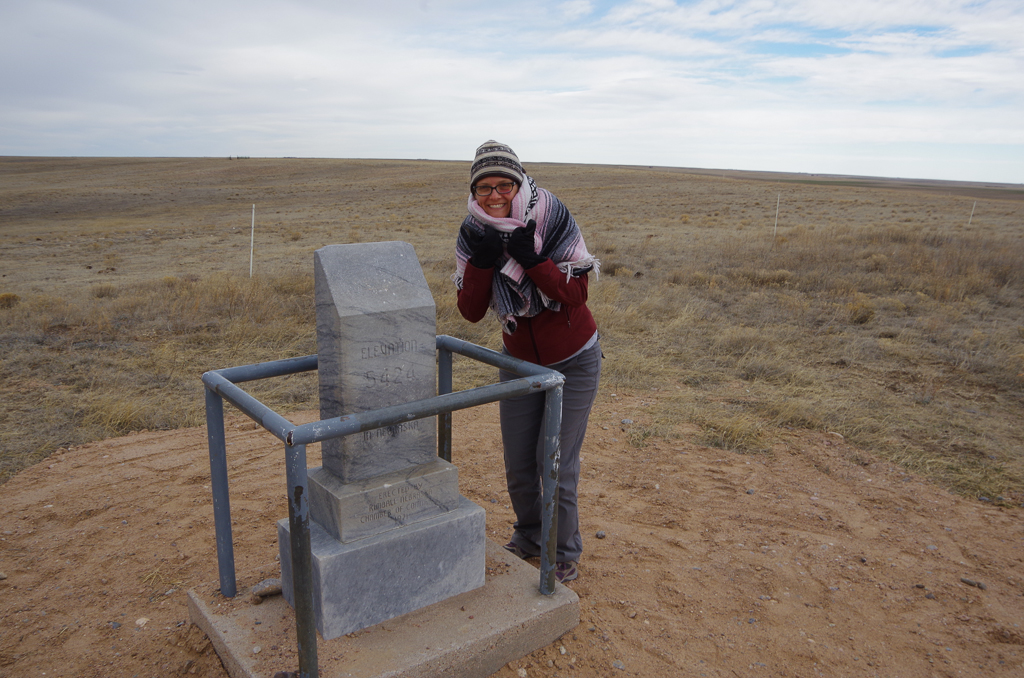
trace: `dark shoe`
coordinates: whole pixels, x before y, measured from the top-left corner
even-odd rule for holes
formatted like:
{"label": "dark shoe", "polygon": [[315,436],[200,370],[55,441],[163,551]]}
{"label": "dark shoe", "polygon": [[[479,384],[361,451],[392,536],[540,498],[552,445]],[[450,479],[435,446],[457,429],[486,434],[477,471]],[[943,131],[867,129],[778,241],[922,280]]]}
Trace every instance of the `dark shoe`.
{"label": "dark shoe", "polygon": [[536,556],[525,551],[513,541],[511,541],[504,546],[505,549],[520,559],[525,560]]}
{"label": "dark shoe", "polygon": [[556,563],[556,578],[560,583],[565,583],[576,579],[578,575],[577,564],[576,560]]}

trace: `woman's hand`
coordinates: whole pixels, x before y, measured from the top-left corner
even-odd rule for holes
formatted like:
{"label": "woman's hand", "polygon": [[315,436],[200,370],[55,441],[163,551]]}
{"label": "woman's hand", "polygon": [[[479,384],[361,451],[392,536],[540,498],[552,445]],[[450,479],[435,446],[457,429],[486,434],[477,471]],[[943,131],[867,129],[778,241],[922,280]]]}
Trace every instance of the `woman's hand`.
{"label": "woman's hand", "polygon": [[529,269],[543,262],[546,258],[534,252],[534,242],[536,227],[536,222],[530,219],[525,228],[521,227],[515,229],[511,235],[507,247],[509,255],[513,258],[525,269]]}
{"label": "woman's hand", "polygon": [[467,229],[466,240],[471,252],[470,263],[478,269],[492,268],[503,253],[503,247],[501,239],[497,231],[489,226],[485,226],[483,235]]}

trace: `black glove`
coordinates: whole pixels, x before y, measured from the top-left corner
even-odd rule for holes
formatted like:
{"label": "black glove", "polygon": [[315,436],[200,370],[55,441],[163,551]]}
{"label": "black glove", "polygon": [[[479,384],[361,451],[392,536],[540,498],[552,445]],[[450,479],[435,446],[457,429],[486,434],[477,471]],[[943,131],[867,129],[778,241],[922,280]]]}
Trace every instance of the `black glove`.
{"label": "black glove", "polygon": [[497,230],[486,225],[483,234],[467,229],[466,234],[466,240],[471,253],[470,262],[474,267],[483,269],[492,268],[503,253],[503,245]]}
{"label": "black glove", "polygon": [[513,258],[525,269],[529,269],[543,262],[547,258],[534,252],[534,239],[536,228],[536,222],[532,219],[527,222],[527,227],[516,228],[511,235],[507,247],[509,255]]}

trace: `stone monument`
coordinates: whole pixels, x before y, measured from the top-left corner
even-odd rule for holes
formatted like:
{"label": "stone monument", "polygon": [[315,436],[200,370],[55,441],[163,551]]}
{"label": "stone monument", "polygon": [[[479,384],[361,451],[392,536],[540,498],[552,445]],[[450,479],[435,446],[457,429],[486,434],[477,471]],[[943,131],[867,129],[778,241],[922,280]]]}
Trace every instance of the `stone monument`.
{"label": "stone monument", "polygon": [[[485,585],[485,511],[459,494],[457,468],[436,456],[436,421],[429,417],[322,443],[323,466],[309,470],[310,526],[316,627],[324,639],[334,638]],[[436,394],[435,305],[412,245],[401,241],[327,246],[315,252],[315,292],[321,415],[323,420],[431,397]],[[294,606],[288,520],[277,523],[284,596]]]}

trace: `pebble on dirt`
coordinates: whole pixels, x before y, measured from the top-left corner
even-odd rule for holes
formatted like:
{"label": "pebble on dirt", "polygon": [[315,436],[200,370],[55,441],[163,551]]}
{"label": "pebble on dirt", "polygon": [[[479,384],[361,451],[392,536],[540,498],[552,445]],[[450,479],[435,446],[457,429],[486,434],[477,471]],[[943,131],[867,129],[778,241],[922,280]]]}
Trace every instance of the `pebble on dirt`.
{"label": "pebble on dirt", "polygon": [[266,597],[280,594],[282,590],[281,587],[281,580],[277,578],[268,578],[253,586],[251,590],[252,594],[261,597]]}
{"label": "pebble on dirt", "polygon": [[598,539],[603,539],[607,536],[606,535],[605,531],[601,530],[600,530],[596,532],[595,537]]}

